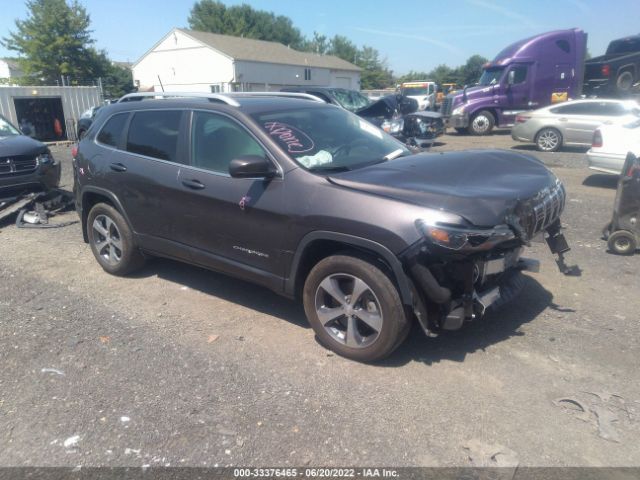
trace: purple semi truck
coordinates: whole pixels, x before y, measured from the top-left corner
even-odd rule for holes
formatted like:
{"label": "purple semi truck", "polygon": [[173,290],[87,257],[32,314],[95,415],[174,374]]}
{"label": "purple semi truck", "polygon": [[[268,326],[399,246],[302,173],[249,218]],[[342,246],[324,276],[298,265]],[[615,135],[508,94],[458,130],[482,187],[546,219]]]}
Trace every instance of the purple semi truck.
{"label": "purple semi truck", "polygon": [[441,111],[448,125],[460,132],[466,131],[476,135],[488,135],[495,126],[505,127],[513,125],[516,114],[523,111],[541,108],[557,102],[578,98],[581,93],[583,79],[587,34],[580,29],[569,29],[549,32],[519,41],[502,50],[492,61],[484,65],[478,84],[447,96],[443,102]]}

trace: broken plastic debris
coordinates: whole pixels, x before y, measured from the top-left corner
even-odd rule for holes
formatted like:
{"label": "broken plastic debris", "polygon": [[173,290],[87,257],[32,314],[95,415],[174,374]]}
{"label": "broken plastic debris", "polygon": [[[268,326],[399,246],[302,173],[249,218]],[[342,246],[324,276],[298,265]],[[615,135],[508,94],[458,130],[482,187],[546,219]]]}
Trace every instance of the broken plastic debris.
{"label": "broken plastic debris", "polygon": [[78,448],[78,444],[80,437],[79,435],[75,435],[68,438],[63,442],[63,446],[67,449],[74,449]]}
{"label": "broken plastic debris", "polygon": [[120,420],[122,423],[126,423],[130,421],[130,418],[127,416],[122,416],[121,415]]}
{"label": "broken plastic debris", "polygon": [[211,343],[215,341],[219,338],[219,335],[209,335],[207,342],[207,343]]}
{"label": "broken plastic debris", "polygon": [[[567,397],[563,398],[559,398],[553,401],[554,405],[572,410],[576,414],[576,418],[586,422],[590,422],[591,420],[589,409],[586,405],[579,400],[574,398]],[[571,404],[578,409],[570,407]]]}
{"label": "broken plastic debris", "polygon": [[518,466],[519,462],[517,454],[512,450],[504,446],[497,444],[488,444],[476,439],[470,439],[464,447],[468,452],[468,457],[473,466],[478,467],[510,467],[514,468]]}
{"label": "broken plastic debris", "polygon": [[620,442],[619,434],[612,424],[618,421],[618,417],[606,408],[595,404],[592,409],[598,420],[598,433],[601,438],[618,443]]}
{"label": "broken plastic debris", "polygon": [[42,368],[41,371],[41,373],[54,373],[61,376],[65,376],[65,373],[60,370],[53,368]]}

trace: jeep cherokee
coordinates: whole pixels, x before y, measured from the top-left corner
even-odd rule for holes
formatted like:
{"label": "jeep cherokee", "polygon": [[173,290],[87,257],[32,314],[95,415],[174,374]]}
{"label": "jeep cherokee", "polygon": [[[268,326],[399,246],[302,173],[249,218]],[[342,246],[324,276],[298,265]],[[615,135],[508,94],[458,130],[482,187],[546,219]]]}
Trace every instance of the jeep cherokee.
{"label": "jeep cherokee", "polygon": [[560,254],[568,249],[560,231],[560,217],[566,197],[562,183],[539,161],[528,155],[504,151],[471,151],[413,155],[400,142],[352,113],[301,94],[235,94],[213,94],[205,98],[179,98],[142,102],[125,102],[102,108],[78,149],[74,163],[76,200],[84,235],[101,267],[111,274],[124,275],[140,267],[148,255],[168,257],[239,277],[303,302],[306,315],[321,343],[341,355],[365,362],[388,356],[404,340],[415,317],[428,335],[460,327],[465,321],[481,317],[489,306],[508,300],[517,289],[520,271],[536,265],[519,257],[532,237],[544,234],[553,251]]}

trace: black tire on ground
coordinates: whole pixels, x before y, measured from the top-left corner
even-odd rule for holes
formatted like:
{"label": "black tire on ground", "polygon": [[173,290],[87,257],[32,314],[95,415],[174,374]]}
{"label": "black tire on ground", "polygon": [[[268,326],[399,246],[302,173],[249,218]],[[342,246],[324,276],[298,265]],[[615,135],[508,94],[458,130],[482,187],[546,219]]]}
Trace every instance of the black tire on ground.
{"label": "black tire on ground", "polygon": [[[361,362],[372,362],[384,358],[393,352],[406,337],[411,326],[397,288],[385,272],[369,261],[346,254],[338,254],[326,258],[317,263],[306,278],[303,291],[303,302],[306,315],[321,344],[342,356]],[[379,304],[379,311],[375,310],[382,318],[381,328],[371,343],[354,347],[347,345],[347,328],[344,334],[344,341],[340,341],[329,333],[330,328],[325,327],[318,315],[319,308],[325,309],[332,308],[323,303],[319,306],[318,301],[323,295],[320,285],[329,279],[334,279],[342,276],[355,278],[364,282]],[[347,314],[336,317],[335,322],[327,322],[327,325],[336,325],[336,332],[349,323]],[[358,335],[363,337],[367,334],[360,329],[368,327],[356,315],[354,322],[358,322]],[[366,314],[369,308],[363,310],[364,304],[358,305],[358,297],[353,302],[353,308]],[[342,288],[349,289],[348,278]],[[345,302],[349,303],[351,295],[345,296]],[[329,297],[332,302],[334,297]],[[337,308],[341,308],[336,302]]]}
{"label": "black tire on ground", "polygon": [[123,216],[111,205],[104,203],[98,203],[92,207],[88,215],[86,226],[90,245],[95,258],[104,270],[114,275],[122,276],[130,273],[142,267],[144,263],[145,258],[135,244],[131,230]]}
{"label": "black tire on ground", "polygon": [[620,73],[616,80],[616,88],[619,93],[625,94],[630,92],[633,86],[634,82],[634,77],[632,72],[627,70]]}
{"label": "black tire on ground", "polygon": [[622,230],[614,232],[609,236],[608,243],[609,250],[619,255],[630,255],[634,254],[637,248],[637,244],[636,237],[630,232]]}
{"label": "black tire on ground", "polygon": [[563,139],[562,140],[562,135],[557,129],[550,127],[545,127],[539,131],[536,135],[535,140],[536,146],[539,151],[546,152],[555,152],[561,148]]}
{"label": "black tire on ground", "polygon": [[472,116],[468,129],[468,132],[474,135],[482,136],[485,135],[489,135],[492,131],[495,125],[495,117],[490,111],[486,110],[482,110]]}

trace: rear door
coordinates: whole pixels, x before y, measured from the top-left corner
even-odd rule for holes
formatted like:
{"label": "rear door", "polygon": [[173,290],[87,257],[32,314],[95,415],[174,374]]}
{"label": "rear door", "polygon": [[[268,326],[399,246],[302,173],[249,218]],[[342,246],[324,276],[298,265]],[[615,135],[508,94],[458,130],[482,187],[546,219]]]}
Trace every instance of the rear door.
{"label": "rear door", "polygon": [[166,249],[177,236],[175,218],[180,213],[176,208],[175,196],[180,194],[182,189],[178,179],[180,171],[187,159],[184,145],[186,134],[184,124],[188,112],[179,109],[155,110],[134,112],[130,119],[123,151],[118,151],[116,156],[112,157],[110,166],[120,182],[119,197],[135,230],[140,236],[143,246],[174,256],[179,256]]}
{"label": "rear door", "polygon": [[606,114],[606,110],[603,106],[605,102],[599,101],[589,101],[572,104],[564,105],[555,108],[551,111],[558,115],[558,124],[564,139],[564,144],[571,144],[590,145],[592,140],[593,133],[598,126],[610,119]]}
{"label": "rear door", "polygon": [[280,252],[282,236],[286,228],[285,206],[283,202],[284,183],[282,176],[270,179],[244,179],[232,178],[228,172],[230,160],[243,155],[257,155],[266,157],[273,161],[264,147],[253,134],[236,120],[221,113],[206,111],[194,111],[191,118],[190,151],[190,165],[181,169],[178,179],[182,192],[179,207],[182,213],[177,220],[177,231],[179,241],[195,249],[194,258],[196,262],[216,268],[238,268],[241,275],[243,269],[256,269],[279,277],[283,275]]}

